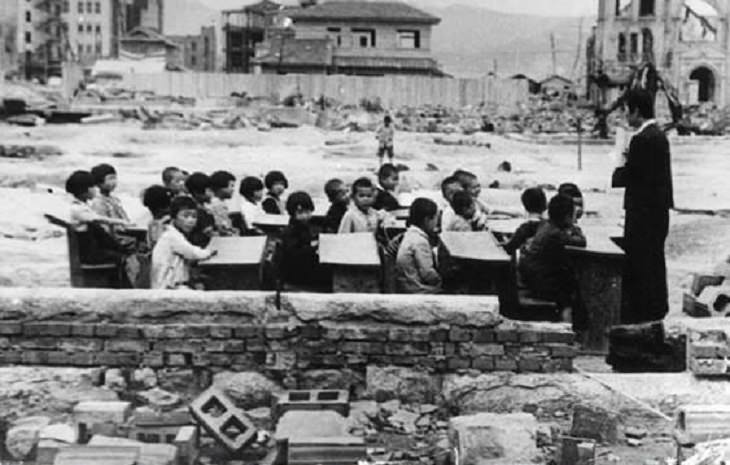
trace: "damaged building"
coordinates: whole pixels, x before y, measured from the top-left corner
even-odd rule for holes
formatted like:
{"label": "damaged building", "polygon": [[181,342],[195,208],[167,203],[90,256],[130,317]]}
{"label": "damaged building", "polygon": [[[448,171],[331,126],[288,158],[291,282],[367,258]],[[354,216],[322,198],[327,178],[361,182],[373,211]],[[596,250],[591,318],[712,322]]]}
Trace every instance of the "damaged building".
{"label": "damaged building", "polygon": [[588,94],[593,102],[605,105],[611,103],[629,82],[633,69],[645,62],[652,62],[666,82],[673,87],[682,103],[688,105],[703,103],[725,106],[730,98],[728,93],[729,77],[727,72],[730,56],[730,34],[728,23],[730,16],[730,0],[599,0],[598,22],[587,45],[588,63]]}

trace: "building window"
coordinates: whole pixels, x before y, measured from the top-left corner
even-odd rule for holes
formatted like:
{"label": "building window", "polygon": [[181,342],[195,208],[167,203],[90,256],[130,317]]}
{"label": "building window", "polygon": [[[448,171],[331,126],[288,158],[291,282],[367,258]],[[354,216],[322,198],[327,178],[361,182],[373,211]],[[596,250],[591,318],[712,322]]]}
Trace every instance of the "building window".
{"label": "building window", "polygon": [[639,10],[639,15],[642,17],[650,16],[654,16],[655,4],[655,0],[641,0]]}
{"label": "building window", "polygon": [[195,68],[197,65],[197,59],[195,55],[191,56],[191,62],[190,60],[191,66],[191,67]]}
{"label": "building window", "polygon": [[78,33],[81,34],[84,32],[84,28],[83,24],[79,24],[78,27]]}
{"label": "building window", "polygon": [[646,28],[642,30],[642,50],[643,60],[647,62],[654,62],[654,58],[653,35],[650,29]]}
{"label": "building window", "polygon": [[638,45],[639,37],[638,33],[631,33],[630,38],[630,47],[631,61],[635,60],[638,54]]}
{"label": "building window", "polygon": [[25,34],[25,41],[27,44],[31,44],[32,42],[32,35],[30,31],[26,31]]}
{"label": "building window", "polygon": [[101,26],[96,24],[95,29],[96,34],[101,34]]}
{"label": "building window", "polygon": [[78,12],[79,14],[83,14],[84,12],[84,5],[83,1],[79,1],[78,6]]}
{"label": "building window", "polygon": [[193,53],[196,53],[197,49],[197,43],[193,41],[193,42],[190,43],[190,48]]}
{"label": "building window", "polygon": [[31,13],[30,11],[26,11],[25,16],[25,20],[27,23],[31,23],[32,21],[31,17]]}
{"label": "building window", "polygon": [[626,52],[626,48],[627,44],[626,41],[626,37],[623,33],[619,33],[618,38],[618,51],[617,58],[619,62],[625,62],[627,57]]}
{"label": "building window", "polygon": [[83,44],[78,44],[77,49],[78,47],[78,55],[81,56],[85,53],[84,52]]}
{"label": "building window", "polygon": [[210,41],[208,36],[204,37],[204,53],[207,55],[209,53],[210,45]]}
{"label": "building window", "polygon": [[397,32],[398,40],[398,47],[408,49],[420,49],[420,31],[414,30],[400,30]]}
{"label": "building window", "polygon": [[355,41],[360,48],[376,48],[376,33],[374,29],[352,29],[352,32],[355,37]]}
{"label": "building window", "polygon": [[629,0],[616,0],[616,9],[615,13],[616,17],[620,17],[628,14],[630,9],[631,1]]}
{"label": "building window", "polygon": [[102,43],[100,42],[96,42],[95,48],[96,50],[96,55],[101,55],[102,53]]}
{"label": "building window", "polygon": [[95,13],[97,14],[101,14],[101,3],[97,1],[94,6],[95,6]]}
{"label": "building window", "polygon": [[87,52],[90,56],[93,52],[93,46],[91,44],[87,44],[86,50],[87,48]]}
{"label": "building window", "polygon": [[87,33],[90,34],[91,34],[93,30],[93,26],[91,24],[87,24],[86,29]]}
{"label": "building window", "polygon": [[63,5],[63,11],[64,13],[68,13],[69,11],[69,0],[64,0]]}
{"label": "building window", "polygon": [[87,1],[86,4],[86,9],[87,13],[91,14],[93,11],[93,6],[91,1]]}
{"label": "building window", "polygon": [[341,28],[327,28],[327,32],[329,37],[334,41],[337,47],[341,47],[342,45],[342,41]]}

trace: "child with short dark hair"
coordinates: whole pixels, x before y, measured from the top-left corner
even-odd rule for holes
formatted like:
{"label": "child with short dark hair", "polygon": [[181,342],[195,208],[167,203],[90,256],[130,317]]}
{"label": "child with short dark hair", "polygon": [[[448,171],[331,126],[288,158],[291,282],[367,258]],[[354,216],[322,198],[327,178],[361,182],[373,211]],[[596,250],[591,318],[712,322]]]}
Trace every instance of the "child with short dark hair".
{"label": "child with short dark hair", "polygon": [[198,217],[199,206],[191,197],[180,196],[171,201],[170,212],[172,219],[172,225],[166,229],[159,239],[152,252],[151,283],[151,289],[187,289],[199,287],[191,279],[191,262],[207,259],[215,255],[214,251],[198,247],[189,242],[187,238],[195,229]]}
{"label": "child with short dark hair", "polygon": [[172,192],[174,196],[182,195],[186,194],[185,188],[185,184],[187,177],[184,171],[177,167],[166,167],[162,173],[162,180],[164,187],[168,188]]}
{"label": "child with short dark hair", "polygon": [[392,125],[392,119],[389,115],[385,115],[383,122],[383,126],[379,127],[376,133],[376,138],[379,144],[378,151],[379,165],[383,165],[384,156],[387,154],[389,159],[389,163],[392,164],[394,157],[394,129]]}
{"label": "child with short dark hair", "polygon": [[296,286],[300,286],[323,291],[328,289],[330,280],[325,268],[319,262],[318,250],[319,246],[319,231],[311,223],[312,214],[314,210],[314,205],[310,196],[304,192],[295,192],[287,198],[286,208],[290,218],[289,224],[282,234],[282,251],[280,267],[284,282]]}
{"label": "child with short dark hair", "polygon": [[443,230],[445,226],[453,221],[455,214],[451,205],[451,202],[456,192],[463,191],[463,188],[458,178],[454,176],[449,176],[442,181],[441,185],[441,189],[443,197],[443,201],[441,209],[441,225]]}
{"label": "child with short dark hair", "polygon": [[263,199],[264,184],[258,177],[248,176],[241,181],[239,192],[242,197],[241,208],[241,212],[246,235],[261,235],[264,233],[253,225],[256,219],[263,211],[261,207],[261,202]]}
{"label": "child with short dark hair", "polygon": [[349,193],[347,187],[343,181],[339,179],[331,179],[324,185],[324,190],[331,204],[327,212],[324,223],[324,233],[333,234],[338,232],[342,219],[347,211],[350,200]]}
{"label": "child with short dark hair", "polygon": [[520,274],[527,287],[535,297],[555,302],[561,310],[564,321],[571,322],[573,301],[576,288],[574,275],[565,247],[570,246],[584,247],[587,242],[581,231],[574,223],[575,206],[572,198],[562,195],[557,195],[551,199],[548,208],[549,220],[541,223],[534,237],[523,246],[518,266]]}
{"label": "child with short dark hair", "polygon": [[478,211],[482,212],[486,215],[490,215],[490,210],[480,199],[482,189],[478,177],[473,173],[463,170],[456,170],[453,176],[461,183],[464,190],[470,194],[474,200]]}
{"label": "child with short dark hair", "polygon": [[526,242],[536,234],[537,230],[544,218],[545,211],[547,210],[547,200],[544,191],[538,187],[526,189],[521,196],[521,200],[527,215],[527,220],[517,229],[512,237],[504,246],[505,249],[510,255],[516,252]]}
{"label": "child with short dark hair", "polygon": [[[130,223],[129,218],[121,203],[120,199],[112,195],[117,186],[117,174],[115,168],[108,164],[101,164],[91,168],[91,174],[94,178],[95,183],[99,190],[99,194],[92,201],[91,207],[100,215],[105,217],[121,219],[126,223]],[[108,231],[114,234],[122,229],[118,227],[111,227]]]}
{"label": "child with short dark hair", "polygon": [[400,209],[399,203],[395,195],[399,182],[399,170],[393,165],[389,163],[381,166],[378,173],[379,186],[377,192],[374,207],[377,210],[394,211]]}
{"label": "child with short dark hair", "polygon": [[564,183],[559,186],[558,190],[558,194],[567,196],[573,199],[575,206],[576,211],[575,212],[576,220],[580,220],[583,216],[584,212],[584,200],[583,195],[580,189],[576,184],[572,183]]}
{"label": "child with short dark hair", "polygon": [[436,267],[433,249],[431,248],[432,238],[436,233],[438,218],[438,207],[435,202],[424,198],[417,198],[410,207],[408,224],[409,226],[400,244],[396,261],[396,281],[398,291],[402,293],[415,294],[433,294],[441,292],[442,286],[442,279]]}
{"label": "child with short dark hair", "polygon": [[225,202],[232,198],[235,188],[235,177],[232,173],[225,171],[216,171],[210,177],[211,186],[213,195],[208,205],[209,212],[213,215],[216,230],[220,236],[240,236],[240,231],[234,227],[231,219],[229,209]]}
{"label": "child with short dark hair", "polygon": [[373,208],[375,197],[375,187],[370,179],[364,177],[356,180],[352,187],[352,196],[353,204],[347,211],[343,217],[337,234],[362,233],[367,232],[376,233],[385,220],[386,214]]}
{"label": "child with short dark hair", "polygon": [[455,192],[452,199],[451,206],[455,214],[449,223],[444,225],[443,230],[455,232],[474,232],[487,230],[487,220],[486,215],[477,210],[475,202],[471,195],[464,191]]}
{"label": "child with short dark hair", "polygon": [[150,212],[153,218],[148,225],[147,234],[147,242],[149,250],[153,250],[155,245],[166,228],[170,223],[170,208],[173,197],[172,191],[164,186],[154,185],[146,189],[143,196],[143,204]]}
{"label": "child with short dark hair", "polygon": [[280,171],[271,171],[265,175],[264,181],[267,191],[266,198],[263,202],[262,207],[267,214],[284,215],[286,210],[282,197],[288,186],[288,181],[284,174]]}
{"label": "child with short dark hair", "polygon": [[199,172],[195,172],[189,176],[185,183],[186,189],[197,205],[197,213],[196,224],[189,235],[190,242],[197,247],[206,247],[209,243],[211,238],[217,234],[215,227],[215,219],[208,209],[208,205],[213,195],[210,177],[203,173]]}

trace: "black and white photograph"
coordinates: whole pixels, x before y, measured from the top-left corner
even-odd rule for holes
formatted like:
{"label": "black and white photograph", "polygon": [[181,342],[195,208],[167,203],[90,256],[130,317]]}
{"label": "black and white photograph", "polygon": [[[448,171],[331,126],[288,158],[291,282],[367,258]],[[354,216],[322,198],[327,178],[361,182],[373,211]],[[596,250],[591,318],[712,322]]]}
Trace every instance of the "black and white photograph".
{"label": "black and white photograph", "polygon": [[726,465],[730,456],[730,0],[0,0],[0,340],[0,465]]}

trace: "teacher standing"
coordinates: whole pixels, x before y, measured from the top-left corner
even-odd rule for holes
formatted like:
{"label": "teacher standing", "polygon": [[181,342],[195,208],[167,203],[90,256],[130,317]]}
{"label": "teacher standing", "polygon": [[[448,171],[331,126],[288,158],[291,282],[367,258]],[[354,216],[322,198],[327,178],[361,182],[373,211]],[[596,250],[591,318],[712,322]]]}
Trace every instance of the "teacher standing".
{"label": "teacher standing", "polygon": [[669,210],[674,207],[669,140],[654,120],[654,96],[645,90],[630,90],[627,96],[628,112],[628,123],[637,130],[623,159],[623,165],[617,168],[613,176],[613,187],[626,187],[624,200],[625,216],[624,234],[626,261],[622,284],[623,296],[622,323],[629,324],[662,320],[669,313],[665,255],[665,244],[669,227]]}

